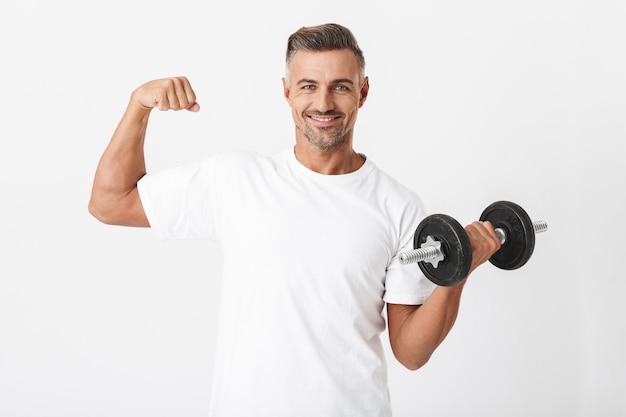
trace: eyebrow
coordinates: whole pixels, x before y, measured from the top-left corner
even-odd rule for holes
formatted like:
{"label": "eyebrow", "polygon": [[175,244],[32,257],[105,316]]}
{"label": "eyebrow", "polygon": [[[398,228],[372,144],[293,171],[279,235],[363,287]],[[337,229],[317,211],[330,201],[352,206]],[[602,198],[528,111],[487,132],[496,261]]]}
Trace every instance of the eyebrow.
{"label": "eyebrow", "polygon": [[[347,84],[354,85],[354,83],[352,80],[344,78],[340,78],[342,79],[337,79],[332,81],[331,84]],[[297,82],[297,85],[304,84],[319,84],[318,81],[311,79],[302,79]]]}

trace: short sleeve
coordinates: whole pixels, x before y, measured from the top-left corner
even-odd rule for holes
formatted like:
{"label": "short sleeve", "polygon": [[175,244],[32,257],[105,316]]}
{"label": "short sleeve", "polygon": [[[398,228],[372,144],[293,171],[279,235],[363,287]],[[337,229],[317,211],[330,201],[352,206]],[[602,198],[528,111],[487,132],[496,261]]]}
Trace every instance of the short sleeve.
{"label": "short sleeve", "polygon": [[151,227],[158,238],[162,240],[171,239],[216,239],[216,220],[215,181],[216,157],[212,157],[199,162],[146,175],[138,182],[138,189],[143,208]]}
{"label": "short sleeve", "polygon": [[404,265],[399,260],[400,253],[414,249],[412,244],[403,247],[393,258],[387,270],[385,285],[384,302],[391,304],[420,305],[424,303],[433,291],[436,285],[426,278],[417,264],[415,263]]}
{"label": "short sleeve", "polygon": [[399,243],[397,252],[394,254],[387,268],[385,283],[385,291],[383,299],[386,303],[393,304],[420,305],[424,303],[433,291],[436,285],[426,278],[417,264],[413,263],[404,265],[400,261],[400,254],[408,251],[413,250],[413,240],[415,230],[418,224],[425,216],[426,212],[420,199],[415,195],[415,204],[405,210],[402,214],[397,224],[399,225]]}

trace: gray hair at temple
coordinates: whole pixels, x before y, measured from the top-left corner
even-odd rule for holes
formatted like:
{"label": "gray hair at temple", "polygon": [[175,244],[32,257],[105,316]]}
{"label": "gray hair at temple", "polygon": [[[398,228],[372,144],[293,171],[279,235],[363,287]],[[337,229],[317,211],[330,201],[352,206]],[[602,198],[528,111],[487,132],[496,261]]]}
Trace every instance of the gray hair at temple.
{"label": "gray hair at temple", "polygon": [[360,72],[360,79],[363,80],[365,75],[365,60],[364,55],[358,44],[356,39],[352,32],[347,28],[338,24],[332,23],[308,27],[303,27],[291,35],[288,39],[286,54],[286,73],[285,77],[289,83],[290,70],[289,66],[296,52],[300,50],[305,51],[324,51],[333,50],[350,49],[356,56]]}

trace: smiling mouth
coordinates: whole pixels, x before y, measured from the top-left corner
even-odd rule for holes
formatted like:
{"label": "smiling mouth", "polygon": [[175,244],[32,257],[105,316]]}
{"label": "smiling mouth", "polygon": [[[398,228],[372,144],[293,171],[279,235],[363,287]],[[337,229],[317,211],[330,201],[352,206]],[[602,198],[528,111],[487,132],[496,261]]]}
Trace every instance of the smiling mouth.
{"label": "smiling mouth", "polygon": [[339,118],[341,116],[337,115],[308,115],[307,117],[314,121],[321,123],[328,123],[333,121]]}
{"label": "smiling mouth", "polygon": [[334,120],[334,118],[332,117],[322,117],[310,116],[311,119],[321,122],[328,122]]}

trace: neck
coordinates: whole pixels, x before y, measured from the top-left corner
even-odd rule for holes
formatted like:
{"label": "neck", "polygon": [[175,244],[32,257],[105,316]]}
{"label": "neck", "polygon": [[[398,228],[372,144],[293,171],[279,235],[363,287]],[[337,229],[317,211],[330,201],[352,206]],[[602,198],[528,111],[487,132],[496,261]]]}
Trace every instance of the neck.
{"label": "neck", "polygon": [[308,143],[297,142],[294,149],[296,159],[302,164],[313,171],[321,174],[330,175],[338,175],[351,173],[359,169],[365,163],[365,158],[359,154],[350,146],[344,148],[334,149],[322,149]]}

